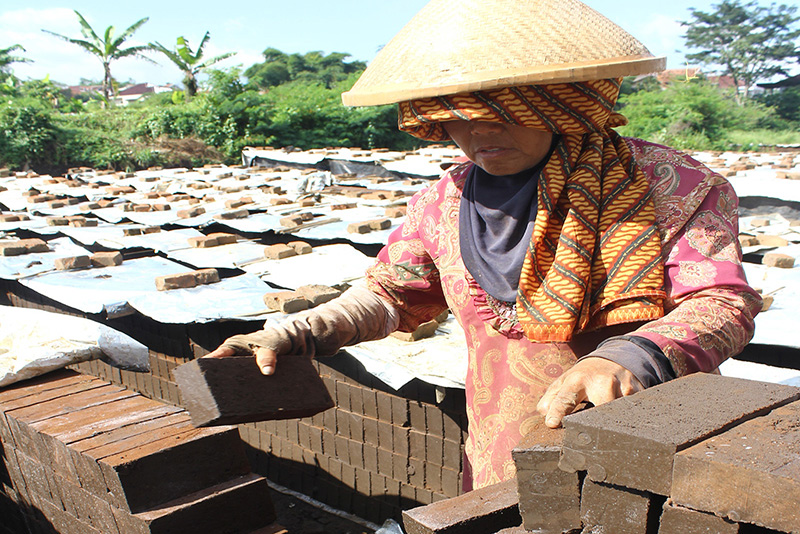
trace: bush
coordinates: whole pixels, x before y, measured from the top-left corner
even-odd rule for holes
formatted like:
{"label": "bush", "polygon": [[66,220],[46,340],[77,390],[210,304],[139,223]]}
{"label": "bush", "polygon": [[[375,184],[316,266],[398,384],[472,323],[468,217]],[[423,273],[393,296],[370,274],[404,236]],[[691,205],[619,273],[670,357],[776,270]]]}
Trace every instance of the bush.
{"label": "bush", "polygon": [[0,107],[0,164],[14,168],[40,168],[50,164],[57,157],[58,131],[53,123],[51,112],[35,104],[12,101]]}
{"label": "bush", "polygon": [[708,149],[723,150],[732,146],[727,132],[733,129],[744,130],[767,126],[774,116],[774,112],[760,103],[750,102],[740,106],[734,101],[733,96],[702,80],[693,80],[688,83],[672,83],[664,89],[637,92],[620,97],[620,108],[629,121],[628,125],[619,129],[620,133],[628,136],[639,137],[678,148]]}

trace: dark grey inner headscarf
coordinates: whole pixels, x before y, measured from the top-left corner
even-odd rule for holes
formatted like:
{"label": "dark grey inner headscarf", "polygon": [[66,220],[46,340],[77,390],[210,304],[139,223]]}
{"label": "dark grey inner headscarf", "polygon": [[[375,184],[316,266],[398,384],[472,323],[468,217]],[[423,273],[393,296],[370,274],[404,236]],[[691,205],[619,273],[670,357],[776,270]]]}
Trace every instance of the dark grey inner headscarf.
{"label": "dark grey inner headscarf", "polygon": [[460,207],[459,226],[461,254],[466,268],[483,290],[496,299],[507,302],[515,302],[522,265],[530,240],[537,211],[537,180],[547,158],[539,166],[513,175],[501,176],[491,175],[475,164],[465,180]]}

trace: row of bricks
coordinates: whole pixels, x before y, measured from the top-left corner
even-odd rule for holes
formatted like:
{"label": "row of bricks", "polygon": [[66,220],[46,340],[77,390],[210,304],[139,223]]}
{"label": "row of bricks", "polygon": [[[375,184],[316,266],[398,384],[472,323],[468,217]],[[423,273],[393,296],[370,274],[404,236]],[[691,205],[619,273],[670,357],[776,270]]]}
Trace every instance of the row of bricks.
{"label": "row of bricks", "polygon": [[[25,388],[13,388],[0,392],[0,437],[19,451],[32,457],[49,460],[60,475],[116,507],[135,512],[249,472],[235,429],[193,429],[186,413],[175,407],[161,404],[99,380],[67,372],[56,380],[41,380]],[[166,477],[172,481],[168,486],[153,488],[152,479]],[[208,465],[200,467],[195,463],[212,459]]]}
{"label": "row of bricks", "polygon": [[65,534],[163,534],[180,531],[220,531],[249,533],[274,521],[275,517],[265,479],[252,474],[237,477],[160,506],[154,510],[134,513],[115,507],[60,475],[46,464],[10,447],[4,446],[4,462],[12,469],[13,487],[4,488],[5,494],[13,494],[18,505],[23,509],[38,510],[46,522],[42,527],[43,532]]}
{"label": "row of bricks", "polygon": [[[623,534],[642,534],[658,530],[664,534],[685,531],[669,529],[657,521],[664,502],[700,511],[692,516],[702,525],[715,520],[719,532],[739,532],[738,521],[756,523],[785,532],[800,530],[799,503],[800,471],[785,470],[776,481],[771,465],[782,464],[781,450],[764,444],[787,440],[785,435],[777,435],[769,425],[782,418],[800,422],[800,388],[702,374],[698,374],[652,388],[633,397],[574,414],[565,419],[563,432],[535,429],[514,452],[524,527],[549,531],[573,528],[607,527]],[[759,487],[758,495],[742,494],[740,487]],[[741,456],[740,447],[757,449]],[[795,432],[793,442],[800,442]],[[710,444],[722,443],[721,448]]]}
{"label": "row of bricks", "polygon": [[[376,472],[371,472],[331,459],[326,465],[327,471],[310,464],[302,464],[297,460],[290,458],[283,458],[251,448],[251,462],[255,470],[278,484],[293,488],[317,500],[342,510],[347,510],[362,518],[379,523],[390,517],[399,521],[402,510],[448,499],[444,494],[398,481]],[[363,504],[367,505],[368,510],[365,515]]]}
{"label": "row of bricks", "polygon": [[[350,466],[377,473],[399,482],[441,493],[450,497],[460,494],[462,483],[462,475],[459,467],[449,467],[426,461],[423,457],[410,456],[408,450],[404,453],[336,435],[307,426],[298,426],[298,435],[283,436],[256,428],[256,425],[239,425],[243,440],[255,449],[270,453],[278,457],[295,460],[302,463],[324,467],[329,462],[340,462]],[[456,446],[453,453],[457,458],[461,457],[460,447]],[[425,455],[424,449],[419,455]]]}
{"label": "row of bricks", "polygon": [[[173,381],[162,378],[155,374],[135,372],[117,369],[101,361],[94,360],[87,362],[83,362],[70,366],[75,370],[84,374],[91,375],[135,391],[151,399],[162,401],[175,406],[181,406],[182,402],[179,389]],[[163,367],[169,363],[161,360]]]}

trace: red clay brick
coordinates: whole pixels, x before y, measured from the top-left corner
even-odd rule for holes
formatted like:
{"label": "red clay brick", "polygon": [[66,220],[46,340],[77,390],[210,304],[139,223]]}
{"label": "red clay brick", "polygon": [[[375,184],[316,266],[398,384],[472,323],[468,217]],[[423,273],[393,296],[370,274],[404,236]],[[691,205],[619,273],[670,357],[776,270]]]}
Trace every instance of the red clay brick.
{"label": "red clay brick", "polygon": [[234,234],[219,232],[208,234],[208,238],[209,237],[216,239],[219,245],[224,245],[236,243],[238,240],[238,236]]}
{"label": "red clay brick", "polygon": [[566,470],[585,470],[592,480],[664,495],[670,495],[674,454],[748,419],[764,414],[775,407],[800,399],[800,388],[708,374],[697,373],[650,388],[636,394],[567,416],[564,420],[565,435],[560,467]]}
{"label": "red clay brick", "polygon": [[275,291],[264,294],[263,299],[264,303],[269,309],[279,311],[283,313],[294,313],[305,310],[309,308],[309,302],[304,296],[297,292],[293,291]]}
{"label": "red clay brick", "polygon": [[308,301],[310,307],[314,307],[318,305],[332,300],[341,295],[341,291],[329,286],[321,285],[305,285],[297,288],[296,292]]}
{"label": "red clay brick", "polygon": [[216,238],[209,236],[195,236],[188,238],[188,243],[191,247],[196,248],[210,248],[218,246],[220,244]]}
{"label": "red clay brick", "polygon": [[288,243],[288,246],[292,247],[298,255],[302,255],[311,253],[313,251],[313,247],[307,243],[303,241],[293,241]]}

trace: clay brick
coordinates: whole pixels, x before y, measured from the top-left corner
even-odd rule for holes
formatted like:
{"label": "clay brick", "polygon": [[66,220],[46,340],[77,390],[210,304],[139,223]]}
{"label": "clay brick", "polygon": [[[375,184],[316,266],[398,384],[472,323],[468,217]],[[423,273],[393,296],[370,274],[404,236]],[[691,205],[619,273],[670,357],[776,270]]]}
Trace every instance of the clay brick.
{"label": "clay brick", "polygon": [[[227,427],[216,429],[194,429],[179,425],[175,425],[134,436],[126,440],[94,449],[87,454],[102,457],[97,460],[107,487],[106,497],[113,506],[132,513],[143,511],[196,491],[247,473],[251,470],[242,449],[242,443],[235,428]],[[124,446],[126,451],[105,456],[107,451]]]}
{"label": "clay brick", "polygon": [[134,514],[129,514],[115,509],[115,517],[121,533],[129,534],[162,534],[182,532],[251,532],[274,522],[276,517],[265,478],[253,474],[249,474],[226,481],[150,510]]}
{"label": "clay brick", "polygon": [[220,245],[217,239],[213,237],[209,236],[196,236],[188,239],[188,243],[191,247],[196,248],[210,248]]}
{"label": "clay brick", "polygon": [[235,244],[238,240],[238,236],[234,234],[219,232],[208,234],[208,237],[216,239],[219,245]]}
{"label": "clay brick", "polygon": [[193,421],[197,426],[307,417],[328,409],[334,404],[316,370],[309,359],[301,357],[283,359],[273,375],[263,376],[251,356],[226,358],[201,358],[178,367],[173,372]]}
{"label": "clay brick", "polygon": [[784,268],[789,269],[793,267],[795,263],[794,257],[785,254],[777,253],[768,253],[764,255],[762,260],[762,264],[773,267]]}
{"label": "clay brick", "polygon": [[[289,199],[283,198],[274,197],[269,200],[270,205],[274,206],[290,204],[291,202]],[[273,191],[275,190],[271,191],[275,194],[280,194]]]}
{"label": "clay brick", "polygon": [[759,245],[769,247],[782,247],[788,245],[788,240],[782,237],[774,235],[767,235],[761,234],[756,236]]}
{"label": "clay brick", "polygon": [[298,255],[302,255],[311,253],[313,251],[313,247],[307,243],[303,241],[293,241],[288,243],[289,246],[293,248]]}
{"label": "clay brick", "polygon": [[313,307],[332,300],[338,297],[342,293],[337,289],[323,285],[306,285],[297,288],[296,293],[300,295],[307,300],[310,306]]}
{"label": "clay brick", "polygon": [[160,276],[155,279],[156,288],[160,291],[182,288],[190,288],[199,285],[209,284],[219,282],[219,275],[217,269],[202,269],[195,271]]}
{"label": "clay brick", "polygon": [[438,321],[432,320],[421,324],[417,328],[414,332],[404,332],[396,331],[391,334],[394,338],[407,342],[411,342],[430,337],[434,335],[439,325]]}
{"label": "clay brick", "polygon": [[746,421],[724,433],[709,438],[683,451],[676,455],[672,494],[675,503],[690,508],[713,513],[736,522],[754,523],[783,532],[800,532],[800,508],[797,503],[800,492],[800,464],[797,460],[797,451],[800,446],[800,401],[784,406],[776,408],[764,416]]}
{"label": "clay brick", "polygon": [[274,244],[267,246],[264,250],[264,254],[265,258],[270,259],[276,260],[294,256],[297,255],[296,250],[292,247],[285,244]]}
{"label": "clay brick", "polygon": [[249,211],[246,209],[237,209],[223,212],[217,215],[220,219],[227,220],[247,218],[249,215]]}
{"label": "clay brick", "polygon": [[756,246],[759,244],[757,237],[749,235],[744,234],[740,234],[738,237],[739,242],[741,247],[745,247]]}
{"label": "clay brick", "polygon": [[227,200],[225,203],[225,207],[229,209],[234,209],[238,208],[247,204],[247,202],[245,202],[240,199],[236,199],[234,200]]}
{"label": "clay brick", "polygon": [[297,292],[291,291],[275,291],[264,294],[263,298],[264,302],[269,309],[280,311],[283,313],[293,313],[304,310],[309,309],[309,301],[302,295]]}
{"label": "clay brick", "polygon": [[753,227],[763,227],[770,226],[771,222],[771,220],[767,218],[754,218],[750,220],[750,225]]}
{"label": "clay brick", "polygon": [[738,534],[740,530],[740,525],[714,515],[705,513],[674,505],[668,502],[664,504],[660,520],[658,534]]}
{"label": "clay brick", "polygon": [[391,218],[398,218],[405,217],[407,209],[406,206],[394,206],[392,207],[387,207],[385,210],[385,216]]}
{"label": "clay brick", "polygon": [[99,267],[117,266],[123,264],[123,255],[119,252],[99,252],[91,255],[90,259],[92,266]]}
{"label": "clay brick", "polygon": [[764,312],[770,309],[770,308],[774,302],[774,296],[772,295],[762,295],[762,303],[761,312]]}
{"label": "clay brick", "polygon": [[141,235],[142,233],[142,229],[140,228],[123,228],[123,235],[126,236],[132,236]]}
{"label": "clay brick", "polygon": [[[403,524],[407,534],[432,534],[436,533],[457,534],[471,534],[494,533],[502,529],[517,526],[522,522],[517,509],[516,481],[512,480],[478,489],[456,497],[415,508],[403,512]],[[421,497],[418,491],[417,498]]]}
{"label": "clay brick", "polygon": [[350,223],[347,227],[347,232],[350,233],[364,234],[368,233],[372,231],[369,222],[356,222]]}
{"label": "clay brick", "polygon": [[578,474],[562,471],[558,467],[564,433],[563,429],[550,429],[545,426],[543,417],[539,417],[528,433],[512,451],[517,472],[519,507],[522,523],[526,529],[544,534],[557,534],[581,527],[580,498],[580,478]]}
{"label": "clay brick", "polygon": [[66,270],[86,268],[91,266],[91,260],[89,256],[83,255],[81,256],[77,256],[57,258],[54,261],[56,270]]}
{"label": "clay brick", "polygon": [[387,229],[391,227],[391,221],[387,218],[381,218],[377,219],[373,219],[368,221],[369,227],[373,230],[382,230]]}
{"label": "clay brick", "polygon": [[[617,400],[567,416],[564,420],[565,435],[560,467],[566,470],[585,470],[591,480],[663,495],[670,495],[674,454],[744,421],[763,414],[776,407],[797,400],[800,396],[799,388],[708,374],[698,373],[665,383]],[[734,397],[738,402],[729,402]]]}
{"label": "clay brick", "polygon": [[192,218],[196,217],[205,213],[205,209],[199,206],[192,208],[178,211],[177,214],[178,217],[184,219]]}
{"label": "clay brick", "polygon": [[584,482],[581,494],[580,509],[584,530],[589,532],[606,531],[618,534],[646,534],[653,531],[648,528],[648,519],[652,502],[650,495],[645,492],[594,482],[587,478]]}
{"label": "clay brick", "polygon": [[152,205],[152,207],[153,211],[157,211],[161,212],[166,211],[171,211],[172,208],[171,205],[164,203],[157,203]]}
{"label": "clay brick", "polygon": [[97,227],[99,224],[96,219],[92,219],[78,218],[80,219],[73,218],[69,218],[69,225],[73,227]]}
{"label": "clay brick", "polygon": [[49,226],[69,226],[69,220],[65,217],[46,217],[46,221]]}
{"label": "clay brick", "polygon": [[2,241],[0,244],[0,256],[17,256],[29,253],[30,251],[19,241]]}
{"label": "clay brick", "polygon": [[357,203],[337,203],[339,204],[335,204],[331,205],[331,210],[336,211],[341,210],[352,209],[357,207]]}
{"label": "clay brick", "polygon": [[279,222],[280,222],[281,226],[286,228],[290,228],[301,225],[304,222],[302,217],[298,215],[292,215],[285,217],[281,218]]}
{"label": "clay brick", "polygon": [[142,233],[146,235],[147,234],[160,233],[162,229],[158,226],[150,226],[142,229]]}

